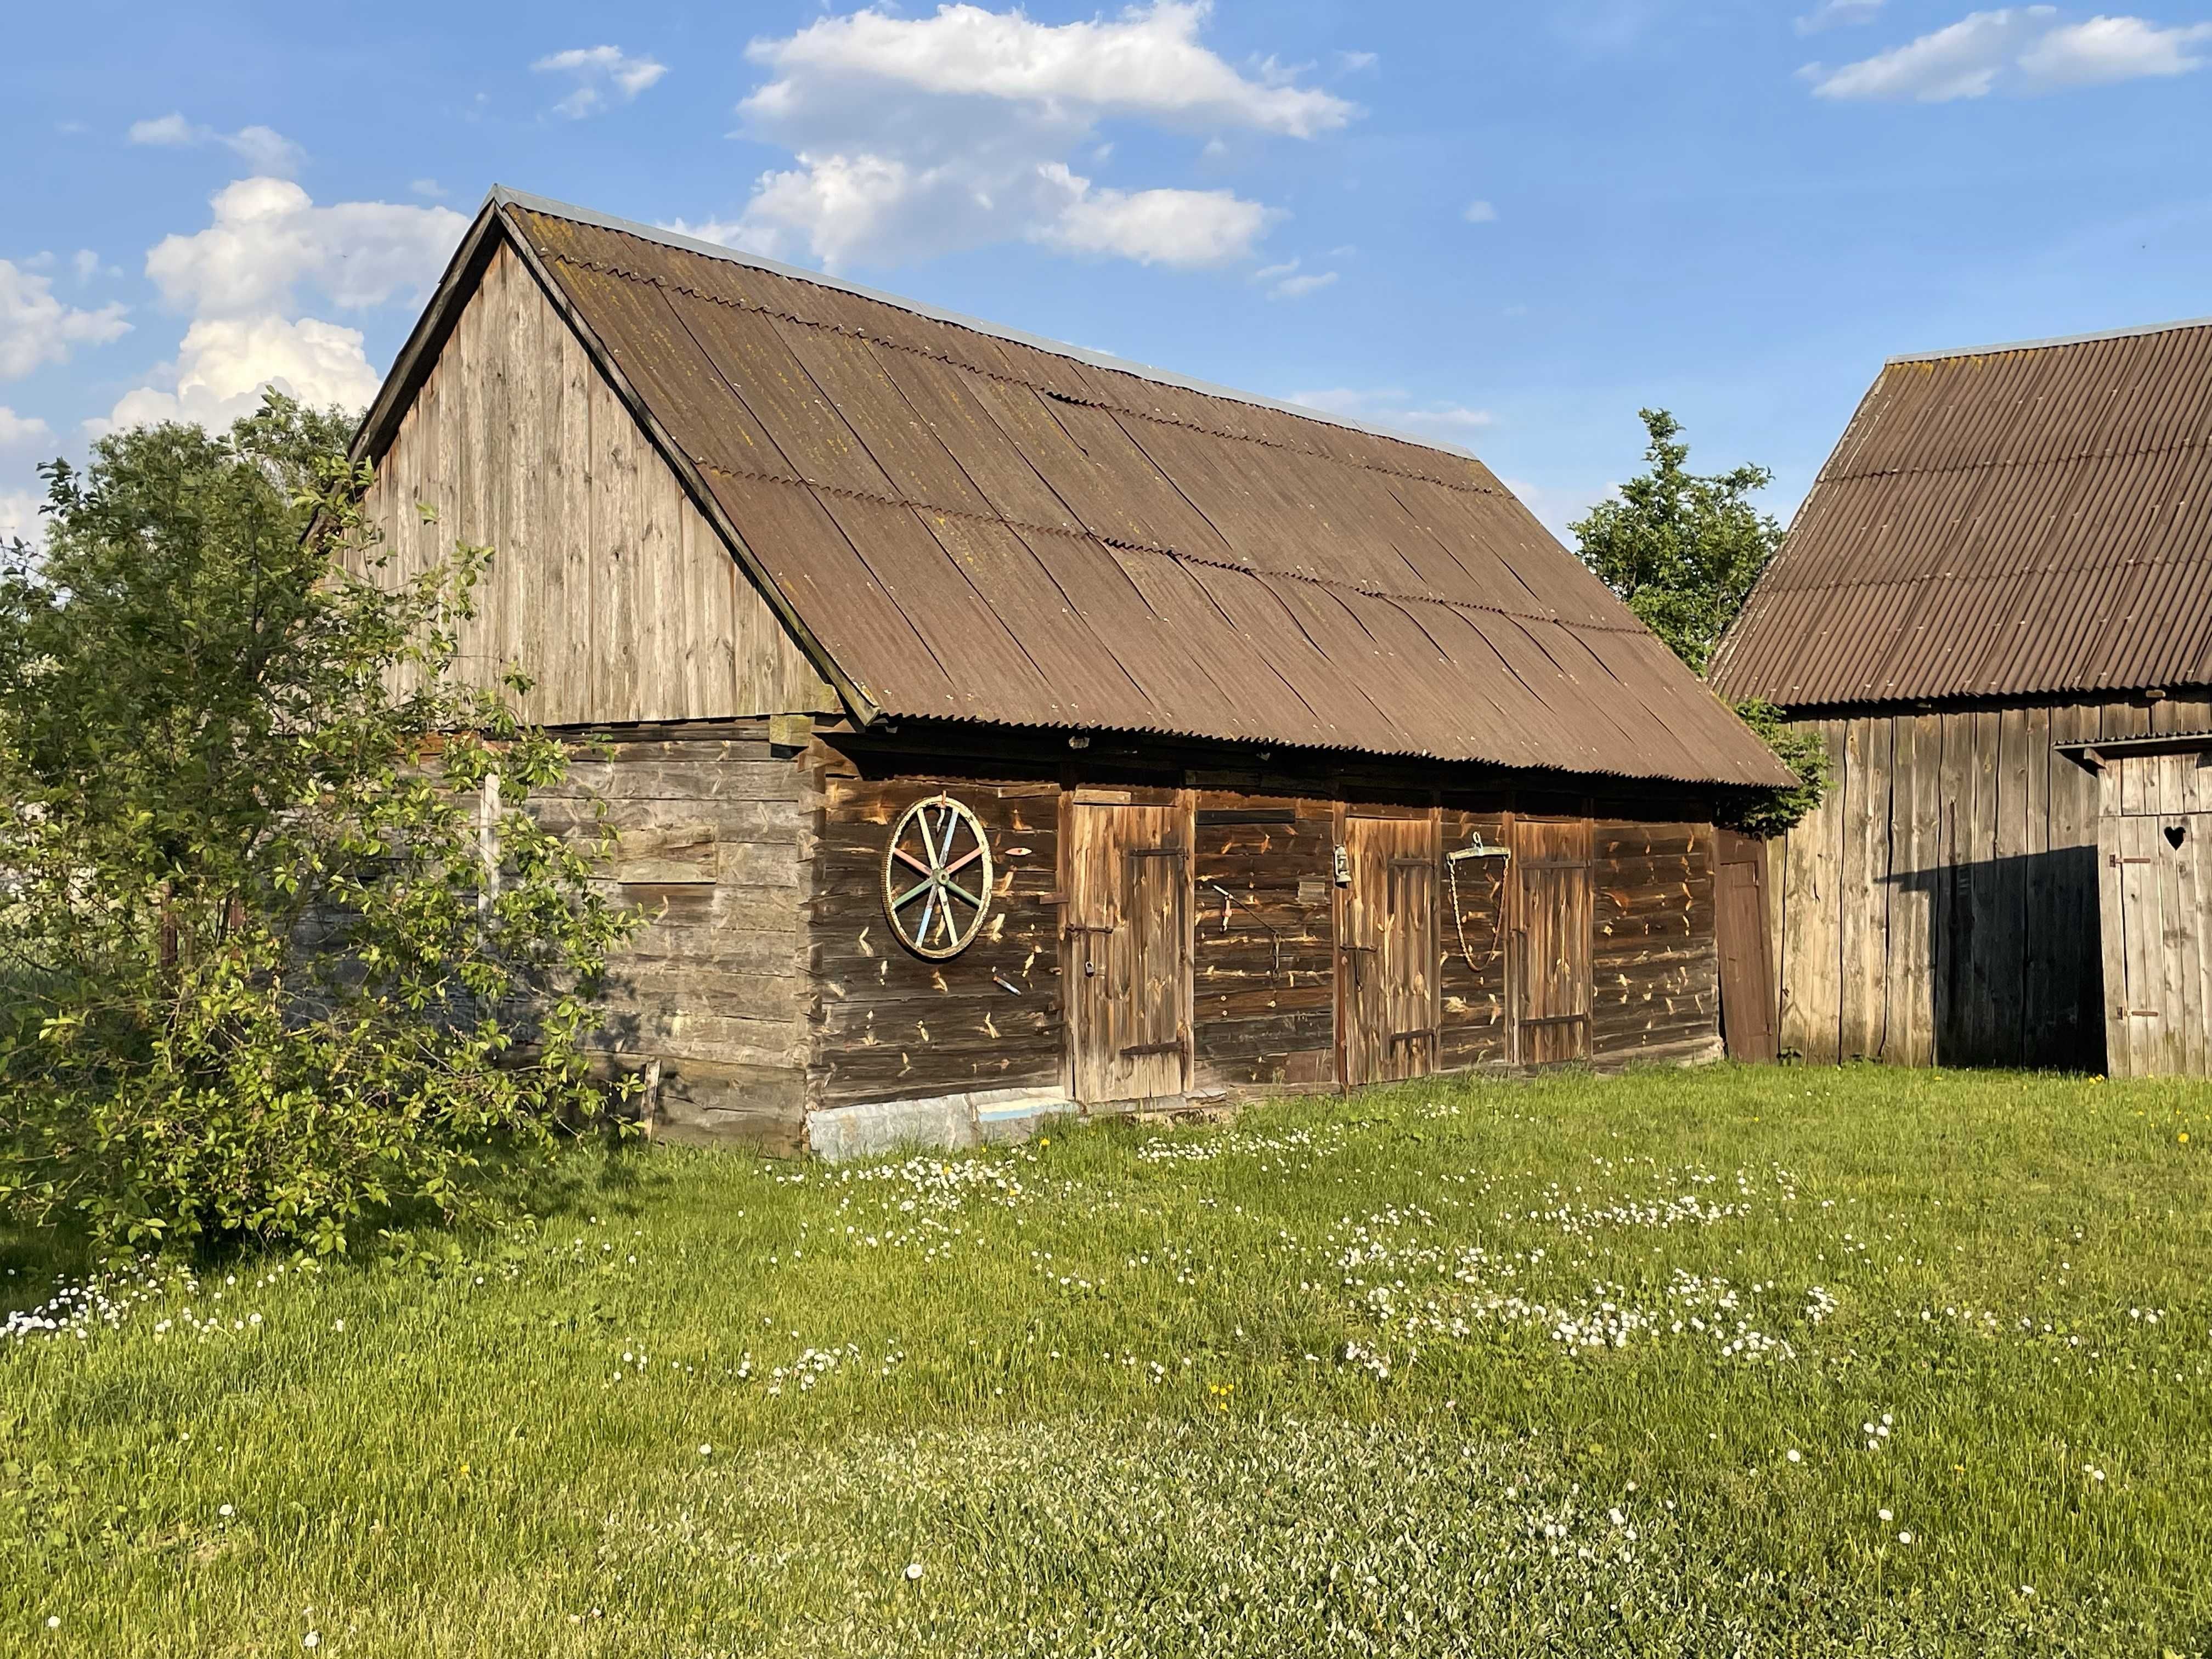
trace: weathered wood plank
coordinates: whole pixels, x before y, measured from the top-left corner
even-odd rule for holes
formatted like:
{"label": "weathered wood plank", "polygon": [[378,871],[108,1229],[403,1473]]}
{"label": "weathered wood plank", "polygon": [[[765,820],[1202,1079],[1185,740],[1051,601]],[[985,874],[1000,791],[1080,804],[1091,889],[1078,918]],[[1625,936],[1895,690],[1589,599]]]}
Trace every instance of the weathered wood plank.
{"label": "weathered wood plank", "polygon": [[[736,562],[526,271],[504,247],[489,260],[481,286],[459,312],[450,339],[399,424],[366,508],[394,550],[382,579],[398,582],[449,553],[457,538],[494,547],[495,560],[477,593],[477,617],[461,630],[463,667],[477,678],[519,659],[537,684],[523,705],[530,717],[556,725],[835,711],[837,701],[757,592],[738,578]],[[416,514],[418,500],[436,510],[434,525]]]}

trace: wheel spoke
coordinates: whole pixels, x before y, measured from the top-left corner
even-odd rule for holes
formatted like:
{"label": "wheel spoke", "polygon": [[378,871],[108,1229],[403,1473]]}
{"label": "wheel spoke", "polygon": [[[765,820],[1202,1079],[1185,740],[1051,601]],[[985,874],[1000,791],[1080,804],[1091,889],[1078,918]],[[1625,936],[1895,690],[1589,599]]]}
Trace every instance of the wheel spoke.
{"label": "wheel spoke", "polygon": [[928,877],[903,893],[893,898],[891,903],[894,910],[902,908],[917,897],[933,890],[936,884],[935,877]]}
{"label": "wheel spoke", "polygon": [[906,852],[903,848],[894,846],[891,850],[894,856],[917,872],[926,876],[933,873],[931,866]]}

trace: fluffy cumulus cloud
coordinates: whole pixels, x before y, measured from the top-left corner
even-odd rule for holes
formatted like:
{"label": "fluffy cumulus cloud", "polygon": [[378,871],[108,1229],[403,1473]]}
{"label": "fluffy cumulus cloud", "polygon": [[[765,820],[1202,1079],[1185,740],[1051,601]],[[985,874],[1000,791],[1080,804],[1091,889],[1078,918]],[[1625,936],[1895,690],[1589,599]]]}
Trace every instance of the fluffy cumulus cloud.
{"label": "fluffy cumulus cloud", "polygon": [[873,9],[818,20],[788,37],[754,41],[747,55],[769,78],[738,106],[747,135],[792,151],[797,165],[764,173],[738,219],[679,228],[764,253],[812,258],[831,266],[913,258],[995,241],[1028,240],[1068,252],[1187,267],[1219,264],[1248,257],[1276,215],[1228,190],[1102,187],[1069,165],[1075,158],[1104,159],[1098,129],[1108,121],[1132,121],[1204,138],[1229,131],[1307,140],[1343,126],[1357,112],[1350,103],[1267,63],[1243,71],[1201,42],[1207,7],[1188,0],[1157,0],[1111,18],[1052,24],[969,4],[944,4],[931,16],[905,19]]}
{"label": "fluffy cumulus cloud", "polygon": [[52,294],[52,278],[5,259],[0,259],[0,380],[20,378],[43,366],[64,362],[77,347],[112,343],[130,330],[124,307],[117,303],[90,310],[69,306]]}
{"label": "fluffy cumulus cloud", "polygon": [[0,405],[0,450],[43,442],[51,436],[51,428],[42,418],[21,416],[6,405]]}
{"label": "fluffy cumulus cloud", "polygon": [[2185,74],[2212,62],[2212,22],[2164,27],[2136,17],[2100,15],[2075,24],[2063,22],[2057,7],[2040,4],[1974,12],[1952,24],[1864,60],[1832,69],[1815,64],[1802,71],[1819,96],[1833,99],[1939,102],[1982,97],[1999,89],[2026,94],[2084,85]]}
{"label": "fluffy cumulus cloud", "polygon": [[297,313],[310,295],[340,310],[364,310],[416,296],[434,281],[466,226],[463,216],[447,209],[378,203],[317,205],[299,185],[281,179],[257,178],[234,182],[212,198],[212,223],[203,231],[167,237],[149,252],[145,269],[168,306],[191,319],[173,359],[121,398],[106,417],[85,423],[94,432],[161,420],[184,419],[217,428],[256,406],[264,388],[272,386],[309,402],[359,408],[372,399],[381,378],[367,359],[362,331]]}
{"label": "fluffy cumulus cloud", "polygon": [[265,125],[248,125],[228,135],[213,128],[188,121],[180,112],[135,122],[127,131],[128,141],[135,144],[168,147],[196,147],[216,145],[229,150],[257,173],[288,176],[298,171],[306,156],[299,146]]}
{"label": "fluffy cumulus cloud", "polygon": [[434,279],[466,226],[465,216],[447,208],[363,202],[318,207],[302,187],[286,179],[260,177],[234,181],[212,198],[213,223],[200,232],[167,236],[150,251],[144,268],[168,305],[197,314],[233,314],[286,307],[303,284],[318,289],[341,309],[375,307]]}
{"label": "fluffy cumulus cloud", "polygon": [[264,388],[274,387],[309,404],[362,409],[374,397],[381,378],[367,361],[361,331],[317,319],[265,315],[249,319],[213,318],[195,320],[186,331],[176,360],[157,374],[161,385],[136,388],[119,400],[105,421],[90,423],[95,431],[174,420],[191,421],[217,430],[258,406]]}
{"label": "fluffy cumulus cloud", "polygon": [[42,544],[43,537],[39,511],[42,498],[23,489],[0,489],[0,546],[6,546],[19,539],[35,546]]}
{"label": "fluffy cumulus cloud", "polygon": [[630,101],[659,81],[666,72],[666,66],[647,56],[629,54],[611,44],[562,51],[537,59],[530,66],[534,72],[562,77],[572,82],[572,89],[555,106],[556,112],[570,118],[581,118]]}

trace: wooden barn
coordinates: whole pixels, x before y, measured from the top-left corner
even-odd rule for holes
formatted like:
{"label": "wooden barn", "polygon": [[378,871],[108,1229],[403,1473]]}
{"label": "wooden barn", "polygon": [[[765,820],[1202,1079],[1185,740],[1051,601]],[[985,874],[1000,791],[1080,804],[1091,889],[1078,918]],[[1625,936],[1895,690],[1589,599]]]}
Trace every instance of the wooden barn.
{"label": "wooden barn", "polygon": [[1823,809],[1774,846],[1766,878],[1780,1048],[1807,1059],[2130,1070],[2106,994],[2112,911],[2100,930],[2100,783],[2071,757],[2212,725],[2212,319],[2070,339],[1900,357],[1887,362],[1809,493],[1784,546],[1717,654],[1711,679],[1730,698],[1765,697],[1824,735],[1837,781]]}
{"label": "wooden barn", "polygon": [[1325,1089],[1472,1066],[1710,1056],[1717,1047],[1711,817],[1724,792],[1788,781],[1771,754],[1472,458],[956,317],[640,226],[495,191],[404,348],[356,444],[378,469],[368,505],[400,578],[465,539],[499,550],[463,652],[481,667],[527,664],[534,720],[611,744],[576,780],[609,801],[621,846],[606,878],[659,917],[622,959],[602,1041],[617,1062],[657,1078],[656,1115],[672,1131],[833,1155],[907,1139],[959,1144],[1054,1113],[1169,1104],[1272,1088]]}

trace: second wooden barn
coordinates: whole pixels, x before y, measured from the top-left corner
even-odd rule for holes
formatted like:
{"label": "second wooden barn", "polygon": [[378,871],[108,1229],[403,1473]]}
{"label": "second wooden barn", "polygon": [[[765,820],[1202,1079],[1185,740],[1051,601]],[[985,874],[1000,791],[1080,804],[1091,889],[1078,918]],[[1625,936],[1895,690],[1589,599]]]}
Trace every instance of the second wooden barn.
{"label": "second wooden barn", "polygon": [[1837,781],[1823,808],[1774,845],[1768,879],[1780,1047],[1807,1060],[2100,1068],[2111,1027],[2100,911],[2100,782],[2070,757],[2087,748],[2121,755],[2133,741],[2212,726],[2212,320],[2067,339],[1900,357],[1887,363],[1815,483],[1784,546],[1716,655],[1713,681],[1729,697],[1762,696],[1823,734]]}
{"label": "second wooden barn", "polygon": [[611,746],[577,776],[608,801],[621,843],[608,879],[659,917],[622,961],[601,1041],[617,1063],[649,1071],[671,1128],[832,1155],[903,1139],[960,1142],[1045,1112],[1170,1103],[1255,1089],[1346,1086],[1472,1066],[1708,1056],[1717,1047],[1711,822],[1723,793],[1787,781],[1772,756],[1474,459],[979,324],[578,210],[497,191],[477,218],[361,433],[394,576],[419,568],[460,538],[500,550],[463,651],[483,668],[520,659],[538,676],[527,714]]}

